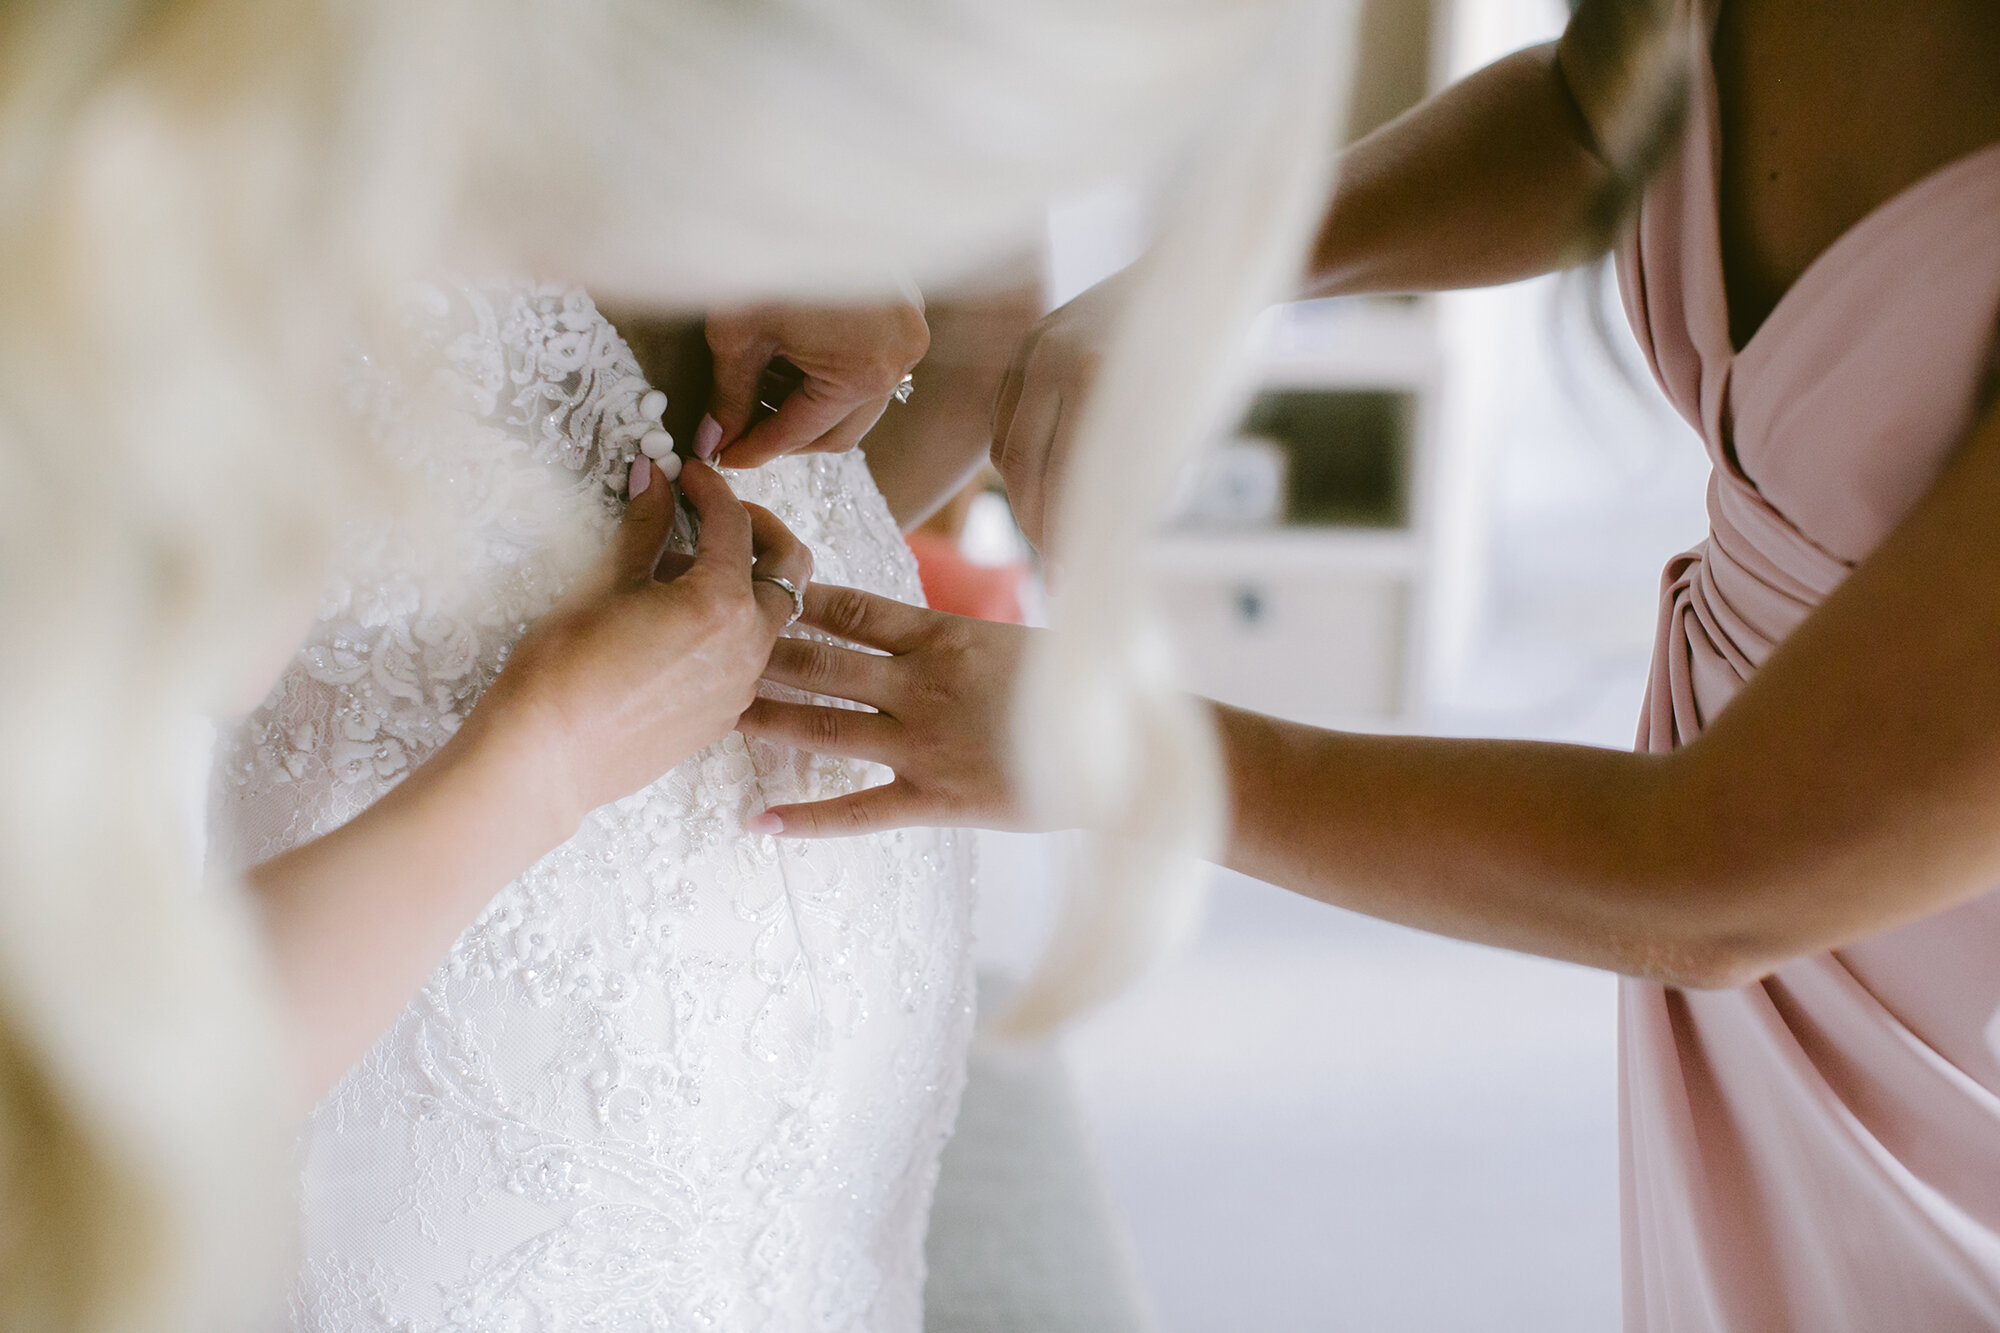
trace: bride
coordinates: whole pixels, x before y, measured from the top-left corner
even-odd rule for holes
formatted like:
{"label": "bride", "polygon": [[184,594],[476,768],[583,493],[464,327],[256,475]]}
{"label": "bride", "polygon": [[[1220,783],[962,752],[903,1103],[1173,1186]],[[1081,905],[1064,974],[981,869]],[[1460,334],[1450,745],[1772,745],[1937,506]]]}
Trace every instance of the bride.
{"label": "bride", "polygon": [[[958,834],[930,829],[781,850],[745,824],[768,805],[845,794],[875,781],[872,765],[822,759],[729,733],[642,789],[601,808],[489,903],[394,1024],[317,1108],[303,1142],[303,1268],[292,1299],[295,1329],[596,1328],[919,1328],[923,1240],[939,1153],[955,1116],[972,1016],[969,963],[970,847]],[[659,423],[666,405],[620,335],[579,288],[520,283],[425,290],[416,323],[444,409],[425,413],[409,385],[378,374],[357,389],[386,448],[444,513],[449,541],[427,541],[408,521],[355,531],[313,630],[268,700],[223,739],[211,809],[216,853],[252,866],[326,835],[377,801],[459,729],[516,644],[614,535],[627,476],[665,488],[680,466]],[[920,603],[914,563],[860,452],[795,454],[730,479],[807,544],[814,574]],[[913,362],[895,343],[916,312],[872,307],[838,320],[850,355]],[[706,453],[722,430],[709,418],[695,435]],[[767,428],[729,454],[759,449]]]}
{"label": "bride", "polygon": [[[953,1092],[964,865],[944,839],[868,842],[779,862],[743,822],[768,804],[839,791],[868,772],[726,738],[811,567],[794,522],[831,577],[892,593],[912,587],[857,457],[792,458],[736,483],[780,513],[743,506],[713,470],[638,462],[653,403],[622,343],[578,290],[441,290],[413,318],[435,376],[385,352],[411,280],[437,271],[550,272],[654,308],[881,296],[891,267],[946,281],[1036,235],[1050,202],[1136,170],[1176,178],[1161,271],[1084,433],[1185,449],[1218,408],[1219,357],[1303,242],[1332,120],[1330,5],[1307,0],[1162,5],[1105,0],[729,7],[681,0],[328,3],[324,0],[39,0],[0,11],[0,342],[0,783],[0,1325],[176,1329],[264,1327],[270,1272],[281,1264],[287,1063],[327,1098],[307,1142],[308,1251],[300,1320],[523,1325],[571,1294],[613,1328],[674,1308],[833,1325],[913,1319],[915,1219]],[[1132,599],[1116,562],[1169,484],[1150,467],[1085,489],[1116,499],[1068,554],[1079,652],[1061,667],[1087,712],[1046,710],[1051,753],[1083,749],[1176,791],[1171,708],[1116,726]],[[215,862],[257,867],[203,891],[180,816],[179,726],[294,644],[340,522],[408,495],[436,516],[344,530],[338,584],[268,706],[229,737],[216,812]],[[1136,846],[1181,846],[1181,800],[1155,803]],[[677,498],[702,519],[696,550],[666,554]],[[1220,236],[1243,241],[1232,265],[1185,262]],[[396,467],[358,437],[342,399],[357,400]],[[339,369],[356,344],[386,359]]]}

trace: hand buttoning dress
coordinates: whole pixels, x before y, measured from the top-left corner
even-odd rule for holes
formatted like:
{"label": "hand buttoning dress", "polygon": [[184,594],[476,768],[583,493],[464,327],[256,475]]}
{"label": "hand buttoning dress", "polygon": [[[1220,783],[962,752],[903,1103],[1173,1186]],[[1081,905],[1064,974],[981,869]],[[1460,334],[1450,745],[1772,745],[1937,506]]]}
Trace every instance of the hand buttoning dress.
{"label": "hand buttoning dress", "polygon": [[[1621,1019],[1626,1326],[1635,1333],[1943,1333],[2000,1328],[2000,1064],[1982,1034],[2000,1006],[2000,892],[1896,931],[1793,963],[1739,991],[1695,992],[1624,982]],[[1684,6],[1699,38],[1686,143],[1650,188],[1620,270],[1629,316],[1665,392],[1703,438],[1713,462],[1709,539],[1669,565],[1640,749],[1664,751],[1693,739],[1774,649],[1911,510],[1994,399],[2000,328],[2000,144],[1953,162],[1871,212],[1812,263],[1741,352],[1732,347],[1719,241],[1717,100],[1709,54],[1717,0]]]}
{"label": "hand buttoning dress", "polygon": [[[766,805],[833,795],[881,778],[873,766],[807,755],[730,734],[641,792],[590,814],[576,835],[494,898],[395,1025],[315,1112],[302,1143],[303,1266],[292,1307],[297,1333],[462,1330],[526,1333],[786,1329],[916,1333],[921,1324],[922,1244],[939,1154],[954,1120],[971,1026],[969,845],[946,831],[906,831],[817,843],[747,836],[743,820]],[[638,404],[649,387],[617,333],[574,288],[430,290],[414,321],[452,406],[449,424],[412,408],[408,388],[364,367],[354,393],[394,456],[453,518],[442,543],[408,522],[357,533],[311,637],[263,708],[223,739],[211,811],[217,853],[250,864],[332,830],[376,800],[447,737],[503,665],[509,648],[611,538],[644,418]],[[921,597],[913,563],[859,453],[794,457],[731,478],[740,495],[768,506],[814,549],[816,576],[915,602]]]}

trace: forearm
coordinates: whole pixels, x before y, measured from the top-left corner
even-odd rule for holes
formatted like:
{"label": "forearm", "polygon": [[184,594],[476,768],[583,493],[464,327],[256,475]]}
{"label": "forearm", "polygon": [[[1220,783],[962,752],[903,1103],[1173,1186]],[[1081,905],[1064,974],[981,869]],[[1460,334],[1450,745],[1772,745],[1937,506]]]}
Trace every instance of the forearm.
{"label": "forearm", "polygon": [[1448,289],[1496,285],[1572,266],[1600,254],[1607,238],[1596,234],[1598,211],[1612,176],[1593,148],[1593,135],[1569,89],[1555,43],[1511,55],[1455,84],[1354,145],[1342,156],[1336,190],[1311,255],[1306,294],[1316,296]]}
{"label": "forearm", "polygon": [[1667,817],[1676,776],[1663,758],[1582,746],[1361,735],[1326,731],[1226,707],[1217,708],[1235,810],[1226,863],[1237,870],[1325,902],[1433,932],[1681,984],[1736,981],[1744,959],[1763,950],[1732,935],[1732,916],[1717,907],[1733,885],[1698,883],[1681,871],[1700,854]]}
{"label": "forearm", "polygon": [[309,1097],[316,1098],[332,1085],[395,1019],[466,927],[497,892],[573,831],[521,778],[534,770],[529,756],[516,763],[498,749],[477,744],[484,718],[475,710],[457,737],[368,810],[336,831],[257,866],[246,877],[265,922],[273,963],[300,1034],[300,1073]]}
{"label": "forearm", "polygon": [[[717,471],[696,460],[684,464],[675,486],[642,457],[630,467],[626,507],[607,549],[508,651],[506,666],[442,748],[375,804],[335,832],[258,866],[245,877],[263,916],[275,972],[295,1014],[302,1090],[317,1097],[384,1032],[492,896],[572,834],[587,812],[641,789],[729,731],[754,697],[754,683],[794,605],[772,582],[808,585],[812,554],[770,511],[741,504]],[[701,520],[696,552],[659,577],[682,499]]]}
{"label": "forearm", "polygon": [[892,405],[862,441],[868,465],[898,524],[907,531],[920,523],[960,489],[986,463],[991,447],[995,397],[1016,349],[1044,311],[1040,278],[1022,271],[1006,285],[989,291],[946,296],[929,303],[930,349],[914,373],[915,391],[908,404]]}
{"label": "forearm", "polygon": [[2000,883],[2000,598],[2000,408],[1991,409],[1915,510],[1769,657],[1691,743],[1656,758],[1562,745],[1354,736],[1316,730],[1225,708],[1218,710],[1237,811],[1230,865],[1313,897],[1429,929],[1690,985],[1745,980],[1800,954],[1838,947],[1964,903]]}

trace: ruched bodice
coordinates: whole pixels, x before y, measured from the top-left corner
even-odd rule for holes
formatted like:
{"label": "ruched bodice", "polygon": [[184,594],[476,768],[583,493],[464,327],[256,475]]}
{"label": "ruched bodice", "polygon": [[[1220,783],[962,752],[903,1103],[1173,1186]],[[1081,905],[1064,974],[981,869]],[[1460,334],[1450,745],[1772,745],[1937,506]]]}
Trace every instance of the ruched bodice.
{"label": "ruched bodice", "polygon": [[[2000,1067],[1982,1034],[2000,1006],[2000,893],[1836,952],[1798,960],[1740,991],[1684,992],[1628,981],[1622,995],[1621,1048],[1627,1328],[1655,1333],[2000,1328]],[[1771,652],[1913,508],[1994,397],[2000,317],[2000,144],[1958,159],[1884,204],[1840,237],[1800,277],[1744,348],[1733,347],[1723,278],[1718,209],[1719,117],[1709,51],[1717,0],[1695,0],[1686,13],[1698,36],[1688,132],[1681,150],[1650,188],[1619,269],[1629,317],[1664,390],[1704,441],[1712,460],[1708,539],[1669,564],[1639,748],[1662,752],[1697,736]]]}

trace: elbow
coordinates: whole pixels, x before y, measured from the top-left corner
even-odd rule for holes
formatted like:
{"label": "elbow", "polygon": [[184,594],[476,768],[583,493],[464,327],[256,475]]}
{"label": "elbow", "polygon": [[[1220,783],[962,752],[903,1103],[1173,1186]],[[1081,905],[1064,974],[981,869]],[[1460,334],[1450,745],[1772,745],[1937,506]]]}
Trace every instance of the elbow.
{"label": "elbow", "polygon": [[1811,945],[1786,924],[1785,914],[1756,910],[1759,895],[1726,893],[1719,896],[1687,894],[1674,896],[1670,909],[1653,915],[1625,945],[1622,972],[1670,987],[1693,990],[1731,990],[1757,982],[1794,957],[1810,951]]}
{"label": "elbow", "polygon": [[1639,854],[1621,859],[1612,870],[1623,891],[1622,971],[1635,977],[1687,990],[1734,990],[1757,982],[1794,957],[1818,948],[1810,895],[1813,876],[1801,874],[1803,850],[1783,839],[1747,839],[1729,814],[1731,799],[1692,765],[1700,743],[1656,760],[1635,804],[1635,832],[1624,844]]}
{"label": "elbow", "polygon": [[1696,990],[1732,990],[1757,982],[1772,972],[1784,960],[1774,958],[1769,951],[1750,946],[1738,938],[1712,938],[1686,942],[1643,971],[1647,978],[1673,988]]}
{"label": "elbow", "polygon": [[1740,877],[1720,875],[1705,880],[1704,889],[1666,895],[1635,952],[1633,974],[1676,988],[1695,990],[1731,990],[1758,982],[1792,958],[1811,951],[1814,945],[1807,932],[1800,931],[1803,915],[1791,909],[1787,897],[1771,885],[1745,883]]}
{"label": "elbow", "polygon": [[1757,910],[1761,896],[1728,881],[1710,880],[1706,890],[1660,894],[1622,942],[1621,972],[1682,990],[1730,990],[1754,983],[1806,949],[1782,923],[1784,914]]}

